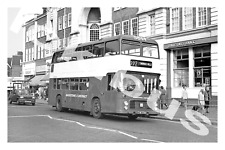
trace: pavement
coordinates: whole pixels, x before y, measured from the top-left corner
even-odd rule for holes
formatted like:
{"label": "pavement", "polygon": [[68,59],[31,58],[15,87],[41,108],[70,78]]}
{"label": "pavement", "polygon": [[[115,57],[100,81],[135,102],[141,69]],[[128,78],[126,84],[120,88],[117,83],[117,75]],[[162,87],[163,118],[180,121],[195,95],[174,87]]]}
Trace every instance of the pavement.
{"label": "pavement", "polygon": [[[191,121],[185,116],[185,111],[187,110],[184,107],[180,106],[172,119],[169,118],[162,114],[160,114],[157,116],[152,116],[152,118],[168,120],[175,121],[180,121],[180,119],[183,119],[189,122]],[[205,116],[210,120],[212,125],[217,125],[218,117],[218,110],[217,105],[213,105],[209,107],[209,113],[206,113]],[[197,100],[189,100],[188,103],[188,107],[187,109],[193,109],[191,108],[195,105],[197,105]],[[36,103],[43,104],[48,104],[47,100],[41,99],[36,99]],[[205,122],[201,119],[197,118],[200,122],[205,124]]]}

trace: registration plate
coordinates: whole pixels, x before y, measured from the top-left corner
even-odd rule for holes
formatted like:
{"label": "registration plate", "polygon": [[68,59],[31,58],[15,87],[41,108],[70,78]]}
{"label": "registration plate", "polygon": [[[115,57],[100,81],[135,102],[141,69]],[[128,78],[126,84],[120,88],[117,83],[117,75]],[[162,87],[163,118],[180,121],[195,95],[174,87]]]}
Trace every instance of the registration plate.
{"label": "registration plate", "polygon": [[140,107],[142,108],[143,107],[143,103],[140,103]]}
{"label": "registration plate", "polygon": [[30,103],[32,101],[25,101],[25,103]]}

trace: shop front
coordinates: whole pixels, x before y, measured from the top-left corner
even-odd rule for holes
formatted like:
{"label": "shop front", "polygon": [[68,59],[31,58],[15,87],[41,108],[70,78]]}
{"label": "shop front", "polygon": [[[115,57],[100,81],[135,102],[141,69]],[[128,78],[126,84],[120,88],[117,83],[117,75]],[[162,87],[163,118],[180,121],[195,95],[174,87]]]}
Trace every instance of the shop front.
{"label": "shop front", "polygon": [[218,60],[217,57],[217,36],[212,37],[201,38],[165,44],[164,43],[164,48],[167,52],[167,88],[168,98],[181,98],[182,85],[186,85],[188,90],[188,97],[192,99],[198,99],[198,92],[206,85],[210,86],[213,97],[217,97],[218,78],[217,77],[218,72],[217,69],[218,66],[216,65]]}

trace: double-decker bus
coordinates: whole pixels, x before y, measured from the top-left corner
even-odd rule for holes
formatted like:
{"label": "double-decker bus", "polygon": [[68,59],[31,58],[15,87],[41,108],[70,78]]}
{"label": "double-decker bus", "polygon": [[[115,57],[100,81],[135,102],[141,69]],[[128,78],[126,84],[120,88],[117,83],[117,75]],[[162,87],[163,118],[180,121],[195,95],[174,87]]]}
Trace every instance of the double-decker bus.
{"label": "double-decker bus", "polygon": [[[67,48],[63,50],[54,53],[52,58],[49,85],[49,98],[48,103],[54,107],[59,111],[62,111],[66,109],[72,109],[84,111],[89,111],[91,115],[96,118],[100,118],[105,114],[127,115],[131,119],[135,119],[140,116],[148,116],[159,114],[147,105],[147,99],[154,87],[158,89],[160,72],[159,68],[159,50],[157,42],[151,39],[136,36],[124,35],[120,35],[89,42],[80,44],[74,47]],[[139,86],[124,76],[125,78],[117,80],[117,84],[124,86],[124,88],[114,87],[111,83],[115,76],[116,75],[121,77],[124,73],[135,77],[141,81],[143,89],[141,95],[137,97],[133,97],[126,94],[121,90],[132,91],[131,89]]]}

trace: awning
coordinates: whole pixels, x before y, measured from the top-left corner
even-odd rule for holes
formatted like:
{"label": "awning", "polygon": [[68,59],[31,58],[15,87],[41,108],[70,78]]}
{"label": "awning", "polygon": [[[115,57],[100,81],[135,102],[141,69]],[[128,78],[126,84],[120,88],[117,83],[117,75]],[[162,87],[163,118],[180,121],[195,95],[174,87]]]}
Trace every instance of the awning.
{"label": "awning", "polygon": [[40,81],[49,81],[49,75],[50,77],[49,73],[45,75],[44,76]]}
{"label": "awning", "polygon": [[46,82],[45,81],[41,81],[41,79],[46,75],[38,75],[36,76],[30,80],[30,85],[33,86],[39,86],[37,85],[41,86],[45,86],[46,84]]}

